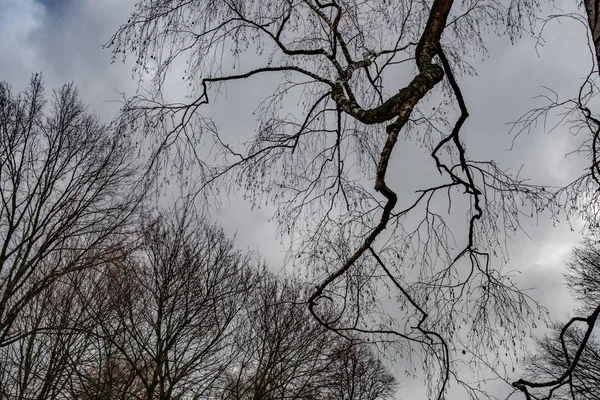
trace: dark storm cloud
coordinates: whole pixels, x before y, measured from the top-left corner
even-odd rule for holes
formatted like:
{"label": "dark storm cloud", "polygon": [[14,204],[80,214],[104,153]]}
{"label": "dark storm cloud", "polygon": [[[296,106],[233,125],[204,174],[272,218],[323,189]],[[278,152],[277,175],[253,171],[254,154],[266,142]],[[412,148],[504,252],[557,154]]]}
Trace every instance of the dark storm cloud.
{"label": "dark storm cloud", "polygon": [[47,10],[51,13],[57,15],[61,14],[69,7],[73,7],[77,3],[72,0],[37,0],[37,2],[43,6]]}

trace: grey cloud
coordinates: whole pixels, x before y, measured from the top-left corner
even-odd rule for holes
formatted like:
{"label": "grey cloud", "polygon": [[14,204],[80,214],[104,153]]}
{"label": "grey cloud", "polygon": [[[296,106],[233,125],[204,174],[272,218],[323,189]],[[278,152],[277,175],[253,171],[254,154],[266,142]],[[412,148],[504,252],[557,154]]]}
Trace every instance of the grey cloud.
{"label": "grey cloud", "polygon": [[13,36],[13,40],[3,45],[3,57],[9,60],[8,64],[0,65],[0,79],[8,79],[16,85],[23,86],[33,72],[43,72],[47,87],[56,87],[66,82],[74,81],[80,89],[82,97],[105,121],[114,116],[118,106],[106,102],[119,99],[119,91],[132,90],[135,86],[129,76],[129,66],[118,63],[111,65],[110,51],[101,49],[119,25],[120,21],[115,15],[126,15],[130,10],[132,1],[97,2],[86,0],[25,0],[20,4],[7,0],[0,0],[8,3],[9,13],[4,17],[16,19],[15,26],[0,26],[0,32],[4,38]]}
{"label": "grey cloud", "polygon": [[[507,151],[512,142],[506,123],[517,118],[537,103],[532,98],[542,92],[542,84],[570,96],[578,86],[579,78],[587,73],[589,61],[580,31],[567,24],[555,25],[546,34],[547,41],[538,58],[535,52],[535,39],[525,38],[513,46],[505,39],[490,38],[490,58],[482,62],[474,61],[479,76],[459,77],[471,115],[466,124],[463,137],[470,155],[478,159],[495,159],[504,167],[516,171],[524,164],[523,174],[536,182],[562,184],[578,175],[584,164],[576,157],[564,158],[565,150],[575,149],[578,140],[562,130],[549,135],[539,129],[518,139],[514,150]],[[132,92],[137,87],[128,65],[112,64],[110,54],[101,48],[121,22],[125,22],[133,1],[51,0],[25,1],[19,6],[17,1],[0,0],[0,6],[11,7],[8,18],[24,18],[25,26],[6,26],[0,14],[0,35],[12,37],[10,43],[0,44],[0,50],[7,61],[0,64],[0,77],[22,86],[32,72],[43,71],[49,88],[73,80],[80,88],[83,99],[105,118],[111,118],[117,109],[117,105],[104,103],[119,98],[116,90]],[[520,281],[523,286],[536,286],[535,296],[547,307],[558,313],[566,313],[573,305],[562,285],[561,276],[565,251],[580,238],[564,223],[555,228],[542,218],[539,227],[530,227],[531,240],[520,235],[510,246],[513,255],[507,268],[522,270]],[[272,223],[268,223],[269,209],[254,211],[240,199],[233,198],[222,207],[218,218],[230,233],[238,232],[239,243],[244,247],[257,248],[274,264],[281,264],[283,251],[278,245]],[[224,129],[232,132],[232,142],[248,137],[254,132],[251,116],[254,107],[242,106],[250,97],[255,104],[265,92],[261,81],[248,81],[243,84],[250,90],[230,91],[230,99],[238,104],[238,120],[217,120]],[[412,166],[430,156],[408,140],[393,159],[395,174],[394,186],[404,188],[404,193],[411,193],[410,188],[422,184],[423,173],[414,173]],[[216,117],[223,117],[229,114],[225,100],[211,107]],[[418,383],[402,383],[403,391],[418,393],[424,388]],[[183,89],[174,83],[169,91],[176,93]],[[530,226],[534,221],[524,221]]]}
{"label": "grey cloud", "polygon": [[43,6],[47,10],[51,13],[58,15],[63,14],[67,7],[76,6],[77,2],[72,0],[37,0],[37,2]]}

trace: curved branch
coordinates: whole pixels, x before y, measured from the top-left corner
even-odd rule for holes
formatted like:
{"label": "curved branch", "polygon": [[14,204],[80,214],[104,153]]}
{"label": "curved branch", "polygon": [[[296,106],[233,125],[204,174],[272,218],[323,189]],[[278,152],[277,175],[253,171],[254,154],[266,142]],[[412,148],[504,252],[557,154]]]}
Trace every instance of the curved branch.
{"label": "curved branch", "polygon": [[[356,104],[352,104],[344,95],[342,84],[336,84],[332,96],[341,110],[353,116],[363,123],[371,123],[384,122],[396,118],[394,122],[387,126],[388,136],[385,144],[381,152],[377,170],[374,188],[387,199],[379,222],[359,247],[344,263],[340,268],[331,274],[318,286],[308,300],[310,311],[319,322],[328,327],[328,323],[324,321],[316,314],[314,307],[326,288],[345,273],[373,244],[378,236],[386,227],[397,201],[397,194],[386,185],[386,175],[391,155],[397,141],[400,131],[408,121],[413,108],[443,77],[443,70],[439,65],[431,63],[434,55],[439,46],[440,37],[452,4],[453,0],[435,0],[428,21],[416,50],[420,73],[413,79],[409,85],[382,105],[371,110],[364,110]],[[424,57],[428,57],[427,63],[424,62]]]}
{"label": "curved branch", "polygon": [[[569,366],[558,378],[544,382],[534,382],[520,379],[512,384],[516,389],[522,390],[528,400],[532,395],[528,392],[528,388],[547,388],[561,386],[565,384],[571,377],[586,347],[594,329],[596,323],[600,314],[600,303],[588,317],[574,317],[562,328],[560,336],[562,346],[565,350],[564,336],[571,325],[576,322],[586,322],[588,327],[572,361],[569,362]],[[566,355],[567,360],[568,362],[568,355]]]}

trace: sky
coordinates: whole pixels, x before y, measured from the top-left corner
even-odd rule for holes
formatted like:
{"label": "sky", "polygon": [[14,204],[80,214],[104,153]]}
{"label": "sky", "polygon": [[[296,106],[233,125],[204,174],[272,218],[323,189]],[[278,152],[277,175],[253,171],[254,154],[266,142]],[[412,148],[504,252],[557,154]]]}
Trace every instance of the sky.
{"label": "sky", "polygon": [[[469,104],[471,116],[465,129],[463,137],[471,154],[476,153],[478,159],[494,159],[505,168],[519,169],[534,182],[553,184],[565,183],[582,172],[583,164],[576,156],[564,157],[565,153],[574,150],[577,141],[565,129],[548,134],[539,128],[529,135],[519,137],[513,150],[509,151],[512,139],[507,123],[514,120],[537,103],[534,97],[543,92],[543,85],[565,95],[572,95],[590,68],[584,29],[574,22],[548,24],[544,36],[544,45],[536,49],[536,39],[526,35],[514,45],[506,38],[489,37],[489,57],[477,56],[473,63],[479,74],[460,78],[466,99],[478,99]],[[130,0],[0,0],[0,80],[7,81],[17,90],[23,89],[34,72],[43,72],[47,88],[55,88],[67,82],[75,82],[85,103],[103,119],[108,121],[116,115],[121,91],[132,95],[138,86],[132,76],[131,66],[120,62],[111,63],[111,54],[102,47],[120,24],[126,21],[134,2]],[[570,251],[580,238],[581,223],[575,220],[571,227],[563,223],[554,227],[542,218],[539,223],[525,221],[529,237],[519,234],[511,244],[508,268],[520,270],[519,281],[524,287],[536,288],[531,292],[557,319],[565,319],[575,306],[563,285],[562,272]],[[213,216],[229,234],[236,235],[238,246],[256,250],[273,265],[282,265],[286,251],[279,243],[268,209],[254,209],[238,195],[225,200]],[[419,393],[418,383],[402,384],[403,398],[412,398],[406,393]],[[228,96],[238,102],[242,113],[251,111],[243,108],[244,96]],[[259,86],[248,86],[247,96],[254,96]],[[217,117],[223,112],[225,106],[216,105],[214,111]],[[237,125],[222,123],[234,131]],[[418,173],[409,178],[418,181]]]}

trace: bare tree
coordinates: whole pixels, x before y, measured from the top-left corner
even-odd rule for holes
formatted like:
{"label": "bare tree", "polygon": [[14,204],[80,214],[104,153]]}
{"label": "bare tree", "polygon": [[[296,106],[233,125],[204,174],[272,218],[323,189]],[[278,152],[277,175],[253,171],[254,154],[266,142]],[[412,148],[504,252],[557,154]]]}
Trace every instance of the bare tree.
{"label": "bare tree", "polygon": [[80,275],[70,274],[62,277],[47,287],[23,308],[12,325],[21,332],[29,332],[28,335],[0,348],[0,394],[3,398],[19,400],[32,399],[63,399],[68,391],[72,374],[74,374],[81,358],[88,349],[85,337],[81,332],[81,328],[93,324],[86,316],[82,306],[77,300],[77,293],[80,289]]}
{"label": "bare tree", "polygon": [[594,45],[594,51],[597,65],[600,65],[600,4],[594,0],[583,0],[587,17],[587,24],[588,24],[592,42]]}
{"label": "bare tree", "polygon": [[332,353],[331,357],[333,361],[326,376],[327,381],[325,393],[325,398],[341,400],[356,400],[360,399],[373,400],[380,400],[392,398],[397,388],[397,381],[381,361],[375,357],[369,348],[364,342],[356,341],[341,341]]}
{"label": "bare tree", "polygon": [[[594,336],[586,338],[586,331],[580,327],[574,326],[564,330],[562,325],[557,324],[553,329],[552,334],[538,340],[535,353],[528,359],[527,370],[530,379],[539,382],[558,382],[553,385],[546,387],[546,391],[540,391],[545,398],[591,400],[600,398],[600,344]],[[571,362],[584,341],[586,342],[576,364],[572,367]],[[565,371],[569,371],[570,376],[566,379],[562,385],[558,383]],[[534,387],[529,395],[537,394]]]}
{"label": "bare tree", "polygon": [[600,286],[600,249],[597,242],[588,239],[578,248],[573,251],[568,267],[567,282],[569,288],[577,299],[581,301],[587,316],[574,316],[565,325],[555,324],[552,334],[538,340],[537,351],[528,360],[527,368],[529,377],[515,382],[514,386],[522,391],[528,399],[541,397],[549,398],[596,399],[600,394],[598,387],[600,372],[600,357],[598,340],[594,338],[594,330],[599,326],[600,304],[598,297]]}
{"label": "bare tree", "polygon": [[[454,375],[464,347],[481,356],[493,353],[499,342],[518,340],[531,325],[535,307],[498,266],[506,255],[503,242],[520,228],[520,217],[556,207],[554,194],[545,188],[528,185],[491,162],[471,159],[460,135],[469,115],[458,81],[459,74],[471,71],[466,54],[486,47],[481,32],[486,29],[509,33],[513,40],[537,11],[539,2],[482,0],[459,2],[451,0],[414,1],[298,0],[280,1],[260,0],[178,1],[145,0],[138,2],[131,17],[108,42],[116,57],[133,55],[138,73],[153,73],[152,90],[129,100],[123,110],[124,122],[156,144],[150,166],[157,169],[174,156],[182,176],[191,168],[202,173],[202,189],[212,188],[220,178],[243,189],[255,205],[272,202],[277,208],[275,215],[283,234],[289,234],[293,244],[290,261],[300,268],[310,268],[317,285],[306,301],[313,316],[323,325],[347,337],[358,332],[395,345],[400,355],[419,350],[432,397],[442,399],[451,379],[465,385],[472,398],[483,394]],[[207,102],[218,101],[222,92],[242,80],[261,78],[279,84],[257,108],[257,130],[243,148],[202,111]],[[421,166],[413,166],[410,171],[389,167],[404,138],[411,139],[431,157],[431,183],[409,192],[391,182],[390,175],[399,180]],[[191,101],[171,102],[162,88],[174,65],[186,65],[182,79],[189,84]],[[391,317],[379,299],[386,296],[401,313]],[[440,92],[451,94],[450,100],[438,101]]]}
{"label": "bare tree", "polygon": [[597,343],[594,339],[594,331],[597,327],[600,314],[600,303],[598,299],[600,284],[600,251],[596,240],[600,223],[600,210],[598,199],[600,188],[600,117],[594,110],[592,104],[598,93],[598,80],[600,72],[600,8],[597,1],[583,0],[585,14],[553,15],[545,21],[542,30],[553,20],[566,18],[575,21],[584,27],[592,60],[589,73],[583,81],[575,98],[561,100],[555,92],[543,97],[548,103],[526,113],[517,123],[521,132],[530,130],[534,124],[556,112],[560,117],[560,123],[567,121],[573,133],[578,134],[584,138],[576,151],[589,159],[589,167],[579,178],[560,191],[567,194],[569,207],[577,210],[586,223],[587,232],[589,236],[579,248],[574,249],[571,260],[568,265],[567,284],[577,299],[585,305],[583,309],[586,315],[573,317],[564,325],[555,324],[552,336],[538,340],[538,352],[528,360],[529,376],[513,383],[514,387],[523,392],[527,399],[542,397],[547,398],[598,398],[596,379],[592,377],[597,375]]}
{"label": "bare tree", "polygon": [[96,117],[86,111],[73,84],[66,85],[54,92],[50,99],[45,99],[41,75],[34,75],[27,89],[19,95],[14,95],[7,83],[0,83],[0,347],[13,343],[29,333],[16,324],[20,314],[55,281],[68,273],[100,264],[120,254],[119,248],[127,238],[127,222],[141,197],[135,186],[135,167],[132,148],[120,129],[101,124]]}
{"label": "bare tree", "polygon": [[[77,273],[77,282],[74,286],[73,300],[82,309],[83,319],[72,321],[66,332],[72,330],[78,333],[83,349],[72,360],[69,372],[70,376],[61,394],[64,399],[93,400],[129,400],[145,398],[145,388],[137,373],[147,367],[142,361],[137,364],[135,369],[131,367],[130,360],[125,357],[120,350],[125,344],[126,339],[122,328],[114,318],[114,300],[123,291],[117,291],[126,287],[133,288],[127,278],[130,274],[122,274],[117,271],[110,276],[115,280],[122,278],[117,284],[106,285],[108,266],[113,265],[113,261]],[[58,335],[66,333],[63,331],[57,331]],[[126,257],[131,257],[132,253],[128,252]],[[120,303],[124,308],[127,303]],[[107,331],[112,335],[107,338]],[[123,302],[127,299],[122,297]]]}
{"label": "bare tree", "polygon": [[232,400],[252,399],[256,400],[289,399],[305,400],[320,399],[344,400],[367,399],[375,400],[392,398],[397,387],[395,379],[385,367],[371,352],[367,346],[356,338],[350,341],[333,333],[313,319],[301,300],[305,285],[296,280],[286,280],[269,273],[261,276],[261,282],[250,295],[252,299],[247,305],[236,348],[237,358],[225,376],[223,382],[222,398]]}
{"label": "bare tree", "polygon": [[82,400],[132,400],[145,398],[145,389],[136,371],[144,367],[140,365],[137,369],[131,368],[128,360],[123,357],[116,346],[112,345],[111,341],[103,340],[101,336],[96,336],[97,340],[88,344],[87,350],[76,365],[70,378],[68,389],[63,392],[64,398]]}
{"label": "bare tree", "polygon": [[320,378],[331,364],[327,358],[327,350],[331,348],[335,339],[327,330],[312,319],[305,306],[300,303],[301,288],[298,282],[284,281],[268,272],[262,276],[260,284],[250,296],[252,300],[247,304],[242,331],[236,342],[240,345],[236,350],[238,356],[228,375],[224,385],[223,398],[232,400],[253,399],[257,400],[284,399],[308,399],[319,398],[320,390]]}
{"label": "bare tree", "polygon": [[[194,214],[190,203],[175,211],[146,217],[138,244],[132,253],[117,262],[107,263],[97,284],[91,308],[99,327],[93,335],[100,338],[96,355],[92,354],[93,368],[82,369],[80,391],[90,390],[85,397],[90,398],[102,387],[105,393],[102,398],[175,399],[209,399],[216,383],[232,361],[232,343],[239,321],[238,316],[255,282],[259,263],[251,254],[245,255],[233,249],[233,241],[225,237],[222,231],[205,223]],[[127,379],[125,384],[114,377]],[[116,370],[119,376],[112,376]]]}

